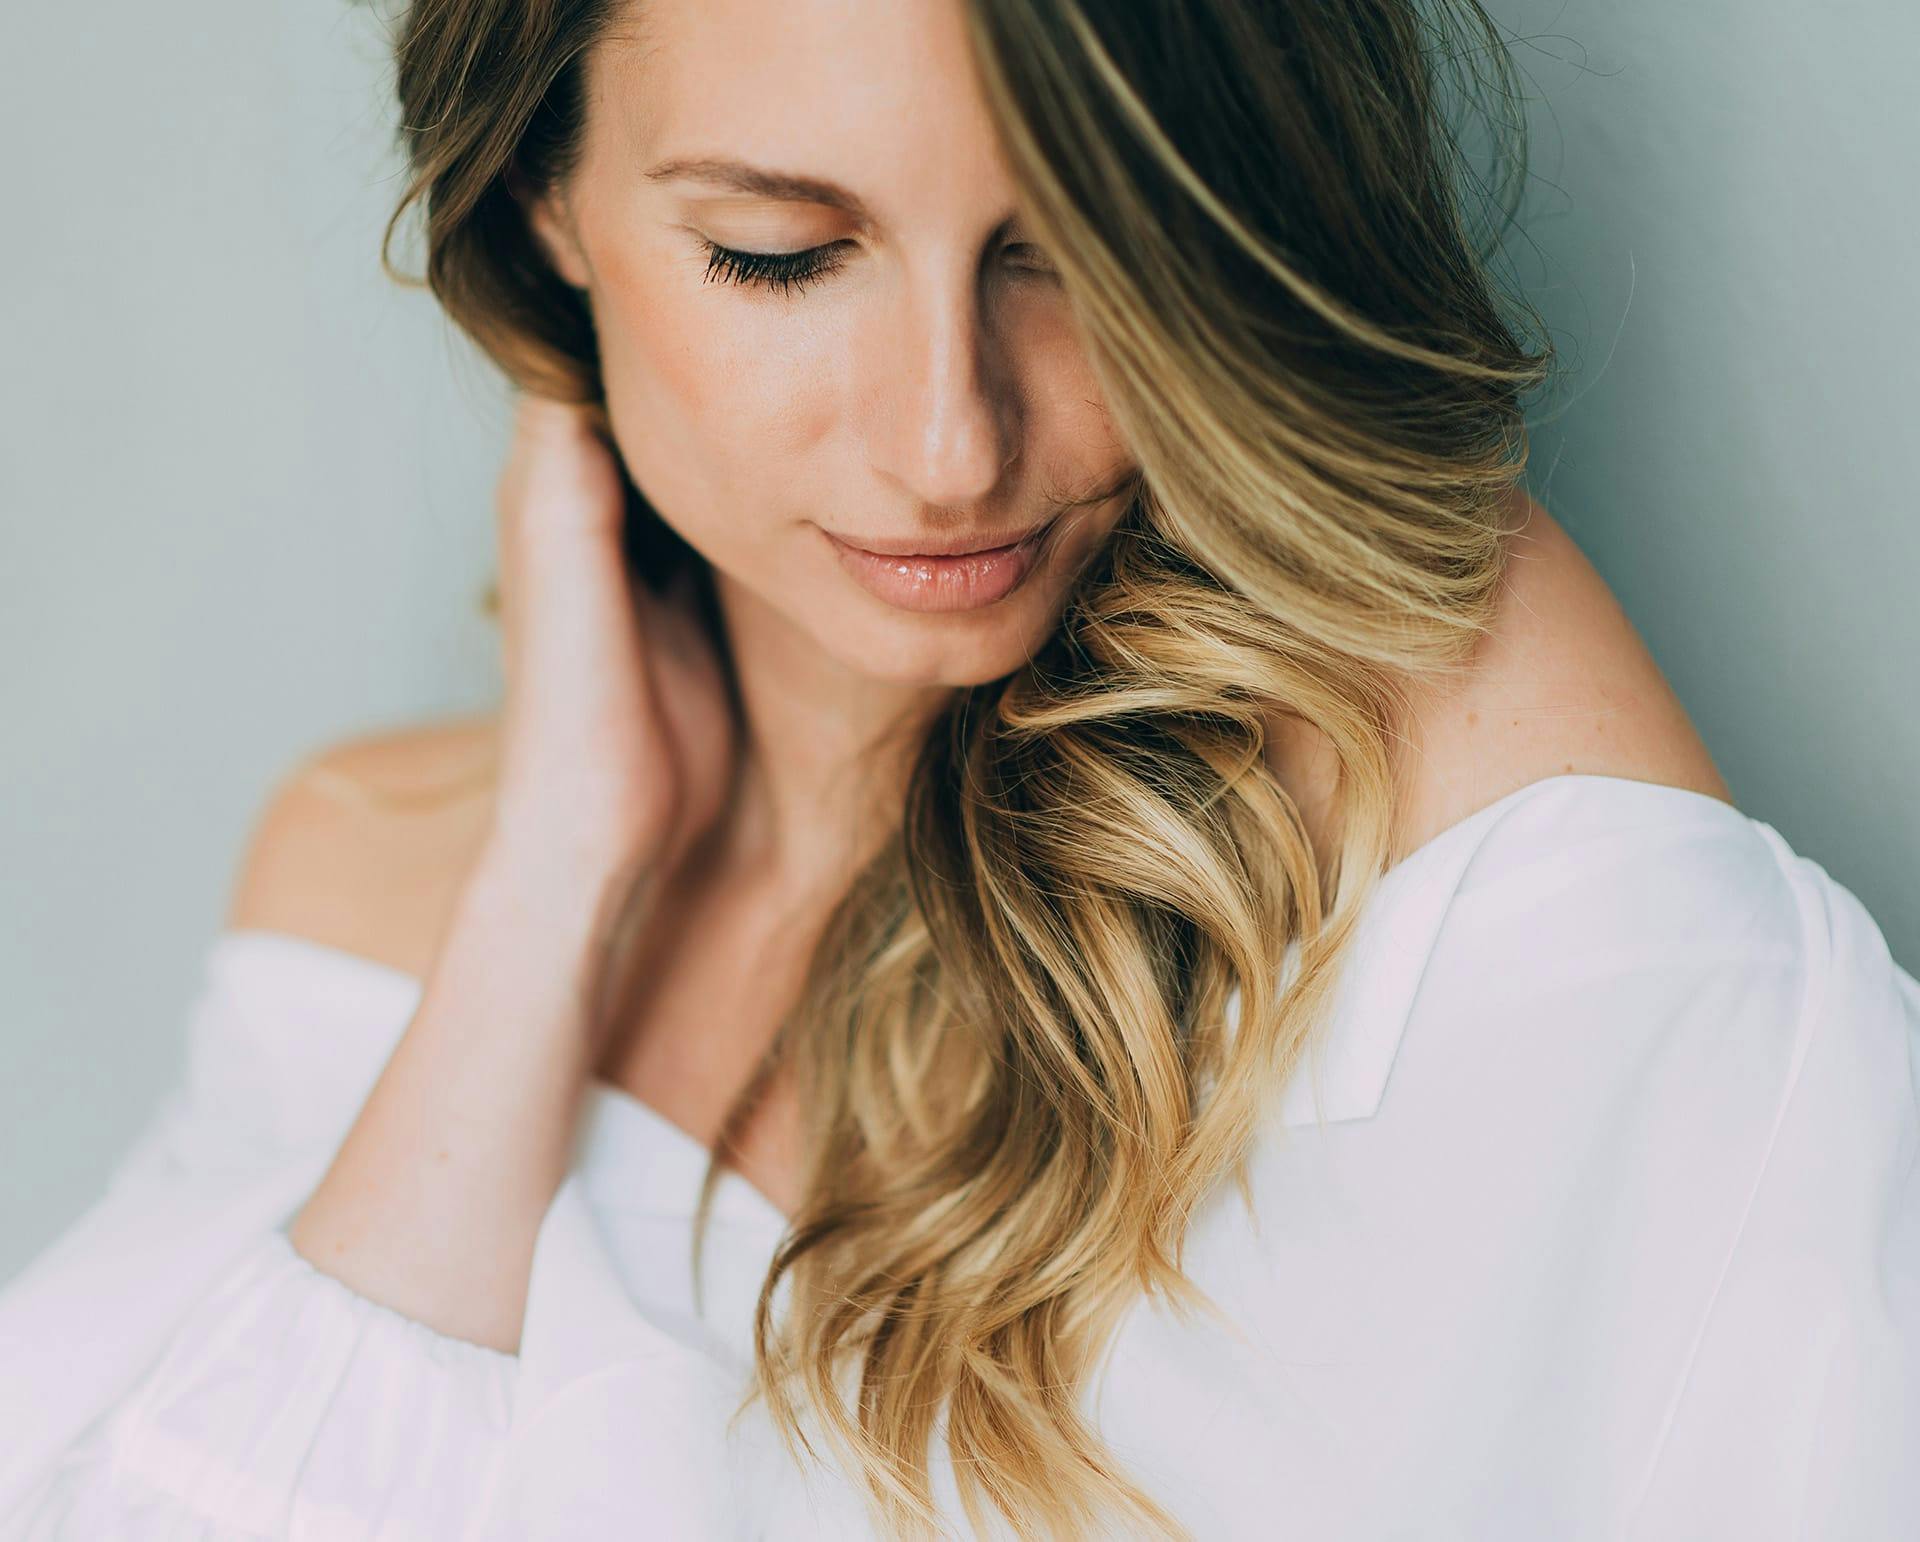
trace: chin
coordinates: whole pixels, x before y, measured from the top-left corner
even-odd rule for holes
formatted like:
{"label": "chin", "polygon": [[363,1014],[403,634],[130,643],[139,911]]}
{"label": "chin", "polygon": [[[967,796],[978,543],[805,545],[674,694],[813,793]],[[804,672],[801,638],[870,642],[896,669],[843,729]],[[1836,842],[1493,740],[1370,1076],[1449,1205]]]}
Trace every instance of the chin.
{"label": "chin", "polygon": [[962,624],[958,616],[903,616],[889,619],[879,628],[840,629],[827,644],[846,666],[873,680],[901,686],[967,688],[1003,677],[1024,666],[1046,640],[1058,619],[1045,616],[1036,618],[1029,608],[994,616],[990,608],[966,617]]}

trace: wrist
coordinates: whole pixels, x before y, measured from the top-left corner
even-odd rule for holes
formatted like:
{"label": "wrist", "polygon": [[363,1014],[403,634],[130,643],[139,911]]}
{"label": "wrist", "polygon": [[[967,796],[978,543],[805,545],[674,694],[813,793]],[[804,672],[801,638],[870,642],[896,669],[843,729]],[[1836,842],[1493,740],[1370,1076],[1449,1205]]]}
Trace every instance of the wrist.
{"label": "wrist", "polygon": [[506,996],[542,1000],[560,985],[569,1004],[565,1014],[580,1033],[582,1046],[598,1045],[604,1026],[602,997],[647,906],[652,887],[650,870],[644,866],[561,861],[550,846],[531,851],[513,842],[487,842],[470,872],[459,897],[454,927],[442,953],[463,955],[472,969],[492,977]]}
{"label": "wrist", "polygon": [[587,938],[598,934],[650,875],[651,863],[590,842],[555,839],[531,840],[519,834],[496,827],[483,842],[465,884],[469,904],[497,913],[510,911],[520,923]]}

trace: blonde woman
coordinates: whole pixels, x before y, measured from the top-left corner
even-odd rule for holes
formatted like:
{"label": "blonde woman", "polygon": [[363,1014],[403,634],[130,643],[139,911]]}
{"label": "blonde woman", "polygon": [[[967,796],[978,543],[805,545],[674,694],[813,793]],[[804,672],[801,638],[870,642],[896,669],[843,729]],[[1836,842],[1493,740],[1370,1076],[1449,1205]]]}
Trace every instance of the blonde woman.
{"label": "blonde woman", "polygon": [[1592,567],[1525,491],[1521,400],[1547,369],[1488,287],[1449,107],[1504,102],[1499,36],[1469,1],[1418,11],[1406,0],[434,0],[397,33],[397,89],[434,294],[521,392],[497,504],[505,695],[498,715],[340,744],[289,774],[260,817],[192,1019],[191,1065],[96,1206],[0,1296],[0,1528],[8,1538],[1450,1537],[1910,1537],[1920,1533],[1920,1224],[1914,1182],[1920,994],[1854,896],[1734,803],[1686,716]]}

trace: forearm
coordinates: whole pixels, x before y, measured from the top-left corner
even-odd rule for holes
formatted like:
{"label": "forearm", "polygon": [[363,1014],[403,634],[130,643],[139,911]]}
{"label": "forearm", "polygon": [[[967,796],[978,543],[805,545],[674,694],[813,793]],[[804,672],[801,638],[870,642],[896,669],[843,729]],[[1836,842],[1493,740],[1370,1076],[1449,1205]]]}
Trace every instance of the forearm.
{"label": "forearm", "polygon": [[584,880],[542,871],[493,845],[474,869],[412,1019],[324,1178],[289,1229],[296,1251],[353,1290],[445,1334],[508,1353],[517,1353],[535,1238],[568,1164],[579,1107],[601,1040],[589,1011],[607,966],[608,928],[634,882],[611,872]]}

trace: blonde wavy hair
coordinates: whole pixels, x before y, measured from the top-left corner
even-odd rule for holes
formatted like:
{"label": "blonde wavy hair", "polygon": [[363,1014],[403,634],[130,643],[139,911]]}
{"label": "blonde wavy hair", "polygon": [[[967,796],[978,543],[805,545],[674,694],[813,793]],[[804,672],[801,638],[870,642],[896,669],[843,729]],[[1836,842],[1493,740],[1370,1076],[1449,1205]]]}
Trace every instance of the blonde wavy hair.
{"label": "blonde wavy hair", "polygon": [[[756,1320],[756,1386],[797,1457],[823,1432],[852,1463],[886,1535],[937,1533],[929,1448],[943,1434],[969,1524],[983,1530],[995,1509],[1022,1535],[1107,1535],[1118,1521],[1175,1536],[1181,1528],[1114,1460],[1080,1408],[1079,1391],[1123,1316],[1145,1296],[1204,1309],[1181,1264],[1195,1207],[1224,1179],[1248,1193],[1246,1160],[1278,1090],[1312,1052],[1357,918],[1391,857],[1394,729],[1410,685],[1456,675],[1490,627],[1525,450],[1522,398],[1546,378],[1552,350],[1523,340],[1488,278],[1526,163],[1513,68],[1494,23],[1465,0],[963,0],[976,66],[1037,238],[1057,268],[1112,410],[1138,461],[1124,517],[1071,594],[1051,641],[1013,675],[959,691],[919,748],[897,835],[860,874],[826,925],[800,1000],[727,1126],[739,1131],[773,1063],[790,1056],[809,1121],[806,1195],[765,1279]],[[393,40],[410,180],[381,245],[386,267],[399,220],[425,208],[426,282],[447,312],[521,388],[603,407],[591,316],[539,255],[514,193],[552,185],[577,163],[583,58],[620,14],[619,0],[436,0],[408,8]],[[1266,757],[1276,723],[1312,728],[1337,759],[1337,840],[1323,861]],[[650,585],[699,560],[632,488],[629,556]],[[1490,182],[1464,147],[1468,111],[1497,128]]]}

